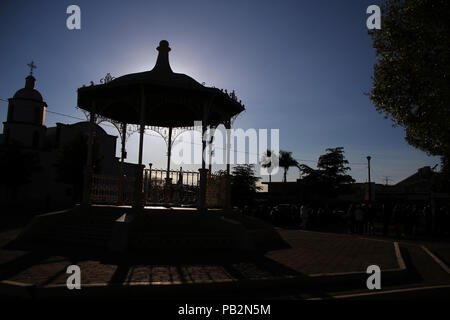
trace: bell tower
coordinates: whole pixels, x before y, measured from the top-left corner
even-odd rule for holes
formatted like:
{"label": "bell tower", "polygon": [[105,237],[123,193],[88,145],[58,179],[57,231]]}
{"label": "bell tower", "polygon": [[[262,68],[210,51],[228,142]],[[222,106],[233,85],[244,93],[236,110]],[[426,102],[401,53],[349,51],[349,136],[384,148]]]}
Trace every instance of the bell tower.
{"label": "bell tower", "polygon": [[28,66],[30,67],[30,73],[25,80],[25,87],[17,91],[12,98],[8,99],[8,109],[7,120],[4,124],[4,143],[9,144],[15,143],[27,148],[32,148],[39,149],[43,147],[46,129],[45,124],[45,116],[47,105],[43,100],[42,96],[35,88],[36,80],[33,75],[33,69],[36,67],[32,61]]}

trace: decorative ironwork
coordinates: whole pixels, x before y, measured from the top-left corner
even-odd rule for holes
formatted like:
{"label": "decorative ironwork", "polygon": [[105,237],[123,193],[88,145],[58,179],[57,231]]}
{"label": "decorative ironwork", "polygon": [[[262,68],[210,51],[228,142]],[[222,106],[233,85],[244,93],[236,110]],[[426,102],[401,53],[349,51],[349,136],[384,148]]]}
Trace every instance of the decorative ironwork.
{"label": "decorative ironwork", "polygon": [[98,119],[97,125],[103,122],[108,122],[112,124],[117,130],[119,134],[120,140],[121,142],[123,138],[122,136],[123,134],[123,126],[126,125],[126,131],[125,142],[127,141],[130,136],[139,131],[139,126],[137,125],[129,124],[125,124],[119,121],[114,120],[106,117],[100,116]]}
{"label": "decorative ironwork", "polygon": [[[183,171],[180,167],[180,170],[170,170],[169,176],[174,183],[170,187],[171,189],[169,202],[181,204],[194,204],[197,202],[198,198],[200,180],[199,172],[193,171]],[[144,187],[146,191],[146,204],[154,204],[165,203],[167,200],[167,185],[165,180],[167,172],[166,170],[158,169],[145,169],[145,180]]]}
{"label": "decorative ironwork", "polygon": [[104,78],[100,79],[100,83],[102,84],[106,84],[110,82],[116,78],[112,77],[110,73],[107,73]]}
{"label": "decorative ironwork", "polygon": [[[92,115],[95,117],[94,122],[95,123],[98,125],[103,122],[105,121],[109,121],[110,123],[110,120],[106,118],[95,113]],[[83,113],[85,117],[87,122],[91,121],[90,120],[91,112],[85,110],[80,108],[77,106],[75,108]]]}
{"label": "decorative ironwork", "polygon": [[[174,145],[173,144],[178,137],[182,134],[188,131],[199,131],[201,132],[201,128],[200,130],[197,127],[193,126],[191,127],[176,127],[172,128],[172,134],[171,145]],[[169,128],[165,127],[153,126],[149,126],[145,128],[156,133],[163,138],[166,143],[166,145],[168,144],[169,134]]]}
{"label": "decorative ironwork", "polygon": [[[105,204],[117,204],[119,199],[123,199],[121,204],[132,204],[134,190],[135,178],[123,176],[123,187],[120,186],[121,182],[120,176],[115,176],[94,174],[92,180],[91,199],[92,203]],[[174,182],[171,186],[172,189],[170,202],[182,204],[194,204],[198,201],[199,183],[199,172],[193,171],[171,170],[170,176]],[[166,174],[166,170],[158,169],[149,170],[145,169],[144,179],[145,203],[150,204],[164,203],[166,200],[166,190],[167,186],[165,180]],[[119,193],[122,192],[122,197]]]}

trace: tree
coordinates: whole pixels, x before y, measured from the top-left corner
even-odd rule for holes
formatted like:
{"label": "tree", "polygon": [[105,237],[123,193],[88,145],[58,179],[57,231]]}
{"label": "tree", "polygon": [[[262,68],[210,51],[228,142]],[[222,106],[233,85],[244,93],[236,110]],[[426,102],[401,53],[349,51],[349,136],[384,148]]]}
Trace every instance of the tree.
{"label": "tree", "polygon": [[280,149],[279,166],[283,168],[284,171],[283,182],[287,182],[287,173],[290,167],[298,167],[299,165],[297,161],[292,157],[292,152],[289,152],[281,150]]}
{"label": "tree", "polygon": [[[57,163],[59,179],[62,182],[72,185],[74,190],[74,201],[78,201],[81,199],[83,182],[84,180],[84,171],[87,161],[88,143],[88,139],[84,134],[80,134],[74,138],[74,139],[63,146],[60,152]],[[94,137],[93,150],[93,169],[94,173],[99,172],[101,167],[102,160],[99,156],[99,144]]]}
{"label": "tree", "polygon": [[373,87],[369,95],[378,111],[385,114],[385,118],[390,118],[397,125],[405,128],[407,142],[412,145],[432,155],[442,156],[442,172],[448,175],[450,159],[450,20],[450,0],[388,0],[383,7],[382,26],[380,30],[369,30],[377,56],[377,62],[374,68]]}
{"label": "tree", "polygon": [[305,188],[307,190],[313,193],[320,194],[329,197],[335,197],[348,191],[351,184],[356,181],[346,173],[351,169],[347,166],[349,162],[345,159],[343,147],[339,147],[335,148],[330,148],[326,149],[326,154],[320,156],[318,160],[317,169],[313,169],[306,165],[299,165],[304,176],[302,180],[302,184]]}
{"label": "tree", "polygon": [[256,184],[259,178],[255,176],[255,172],[254,165],[247,164],[243,165],[239,165],[234,167],[232,172],[231,179],[232,200],[233,204],[240,206],[252,203],[256,192],[261,189]]}

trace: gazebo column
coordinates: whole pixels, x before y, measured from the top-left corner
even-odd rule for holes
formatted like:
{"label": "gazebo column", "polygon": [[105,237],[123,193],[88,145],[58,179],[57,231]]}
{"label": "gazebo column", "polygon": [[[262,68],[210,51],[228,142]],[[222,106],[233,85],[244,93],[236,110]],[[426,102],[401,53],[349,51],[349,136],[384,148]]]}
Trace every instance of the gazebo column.
{"label": "gazebo column", "polygon": [[208,169],[206,169],[205,155],[206,147],[206,139],[205,134],[207,130],[207,126],[206,123],[208,123],[204,120],[202,124],[202,167],[199,171],[200,175],[200,189],[198,209],[199,209],[200,213],[205,213],[206,211],[206,195],[207,181],[207,177]]}
{"label": "gazebo column", "polygon": [[123,205],[125,192],[125,186],[124,167],[124,160],[126,157],[126,151],[125,147],[126,141],[127,128],[127,124],[123,122],[122,124],[121,122],[121,158],[120,169],[119,186],[118,205]]}
{"label": "gazebo column", "polygon": [[172,127],[169,127],[169,134],[167,144],[167,165],[166,169],[165,188],[165,202],[170,204],[171,200],[172,179],[170,176],[170,167],[171,159],[172,139]]}
{"label": "gazebo column", "polygon": [[212,139],[214,138],[210,137],[209,136],[208,150],[208,174],[211,175],[212,171]]}
{"label": "gazebo column", "polygon": [[134,199],[133,208],[139,211],[141,211],[144,205],[143,200],[143,170],[145,166],[142,164],[143,156],[143,147],[145,127],[145,107],[146,105],[145,100],[145,96],[143,87],[141,87],[140,120],[140,133],[139,146],[138,161],[138,165],[136,169],[135,180],[136,184],[135,182]]}
{"label": "gazebo column", "polygon": [[208,147],[208,167],[209,175],[212,175],[212,165],[213,149],[214,135],[216,128],[211,126],[210,131]]}
{"label": "gazebo column", "polygon": [[87,159],[84,174],[84,181],[82,199],[82,205],[87,206],[91,205],[92,180],[93,170],[93,147],[94,139],[93,135],[94,135],[93,129],[95,124],[95,101],[93,102],[92,111],[90,112],[89,131],[88,138]]}
{"label": "gazebo column", "polygon": [[230,210],[231,206],[231,179],[230,170],[231,148],[231,120],[229,120],[225,122],[226,134],[226,180],[225,201],[225,208]]}

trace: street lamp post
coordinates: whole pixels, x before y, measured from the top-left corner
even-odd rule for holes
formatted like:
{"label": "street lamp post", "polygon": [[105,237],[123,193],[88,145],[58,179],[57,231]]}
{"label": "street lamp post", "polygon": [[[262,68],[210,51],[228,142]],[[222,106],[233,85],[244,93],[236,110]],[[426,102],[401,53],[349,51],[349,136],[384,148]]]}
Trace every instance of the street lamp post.
{"label": "street lamp post", "polygon": [[372,197],[371,190],[371,173],[370,166],[371,156],[367,156],[368,164],[368,194],[369,192],[368,199],[369,203],[370,203],[372,199],[371,195]]}

